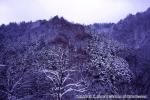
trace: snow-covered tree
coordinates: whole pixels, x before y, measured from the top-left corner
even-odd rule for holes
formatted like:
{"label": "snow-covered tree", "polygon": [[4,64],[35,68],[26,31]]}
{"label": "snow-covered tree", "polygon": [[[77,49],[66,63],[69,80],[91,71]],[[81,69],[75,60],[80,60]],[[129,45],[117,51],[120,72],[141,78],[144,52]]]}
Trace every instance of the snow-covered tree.
{"label": "snow-covered tree", "polygon": [[85,82],[80,76],[80,71],[76,68],[77,67],[72,65],[73,62],[70,61],[70,57],[71,55],[69,53],[69,49],[65,48],[65,49],[59,46],[53,46],[48,52],[48,56],[49,56],[52,58],[48,60],[50,66],[42,70],[43,73],[45,74],[49,81],[51,81],[53,87],[51,89],[51,93],[48,93],[48,94],[53,96],[54,97],[58,99],[56,100],[62,100],[63,97],[71,92],[77,93],[76,92],[82,93],[85,92],[87,88],[85,84]]}
{"label": "snow-covered tree", "polygon": [[[0,67],[5,67],[6,70],[3,72],[4,73],[3,77],[5,77],[5,79],[4,82],[6,83],[4,84],[4,88],[0,89],[0,92],[4,94],[7,95],[7,98],[8,100],[16,100],[26,95],[29,93],[29,91],[31,91],[31,88],[32,88],[33,76],[36,71],[35,69],[33,73],[33,69],[35,68],[31,67],[30,63],[28,61],[29,60],[29,54],[28,54],[29,52],[26,51],[26,53],[23,54],[21,53],[20,55],[20,52],[16,52],[17,50],[13,52],[13,49],[11,49],[12,51],[8,51],[8,54],[6,54],[7,60],[5,61],[5,65],[1,64]],[[13,52],[13,54],[10,54],[9,52]],[[30,74],[30,79],[28,79]],[[25,91],[28,91],[28,93],[27,92],[25,93]]]}
{"label": "snow-covered tree", "polygon": [[[115,94],[119,94],[121,90],[118,84],[125,84],[129,86],[130,83],[133,77],[133,73],[132,72],[129,68],[127,61],[122,58],[118,56],[117,57],[116,51],[118,54],[119,50],[122,50],[126,47],[114,41],[113,41],[105,39],[104,37],[100,37],[100,35],[96,34],[94,34],[92,38],[92,39],[89,40],[87,46],[84,48],[89,55],[89,62],[86,62],[87,69],[85,69],[88,74],[89,72],[89,77],[88,75],[87,80],[90,86],[88,87],[94,87],[88,90],[90,91],[94,94],[111,94],[111,93]],[[125,93],[129,92],[125,90],[126,91],[121,91]],[[128,89],[130,90],[129,87]]]}

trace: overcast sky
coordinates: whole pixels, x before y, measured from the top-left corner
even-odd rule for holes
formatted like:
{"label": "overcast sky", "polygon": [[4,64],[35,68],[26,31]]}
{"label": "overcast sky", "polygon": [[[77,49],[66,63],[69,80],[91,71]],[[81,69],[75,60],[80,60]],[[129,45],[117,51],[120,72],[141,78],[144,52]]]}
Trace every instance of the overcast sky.
{"label": "overcast sky", "polygon": [[30,21],[32,20],[33,21],[41,19],[49,19],[56,15],[62,16],[68,20],[72,22],[86,24],[91,24],[97,22],[97,23],[110,22],[117,22],[121,19],[125,18],[129,13],[135,14],[137,12],[145,11],[149,6],[150,8],[150,0],[0,0],[0,24],[4,23],[7,24],[10,22]]}

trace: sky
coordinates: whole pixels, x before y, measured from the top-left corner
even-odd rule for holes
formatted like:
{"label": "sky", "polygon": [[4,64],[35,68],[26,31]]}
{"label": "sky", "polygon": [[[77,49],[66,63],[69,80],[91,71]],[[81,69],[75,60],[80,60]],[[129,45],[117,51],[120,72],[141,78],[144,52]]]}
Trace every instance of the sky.
{"label": "sky", "polygon": [[136,14],[137,12],[141,12],[145,11],[149,6],[150,8],[150,0],[0,0],[0,24],[7,24],[11,22],[15,22],[20,23],[18,22],[24,21],[28,22],[29,21],[33,21],[45,19],[49,20],[51,18],[56,15],[61,16],[70,21],[76,23],[86,24],[99,23],[110,23],[108,22],[115,23],[119,21],[119,20],[124,18],[129,14]]}

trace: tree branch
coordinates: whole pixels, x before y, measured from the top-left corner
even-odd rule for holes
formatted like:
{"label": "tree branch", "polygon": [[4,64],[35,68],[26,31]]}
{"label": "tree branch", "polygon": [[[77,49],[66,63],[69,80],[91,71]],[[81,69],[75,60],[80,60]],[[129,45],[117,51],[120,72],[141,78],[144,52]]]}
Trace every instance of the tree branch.
{"label": "tree branch", "polygon": [[7,65],[0,64],[0,67],[5,67]]}
{"label": "tree branch", "polygon": [[10,91],[11,93],[14,89],[20,82],[23,78],[23,75],[13,86]]}
{"label": "tree branch", "polygon": [[72,91],[81,92],[85,92],[86,90],[86,88],[80,89],[76,89],[70,88],[68,89],[64,92],[61,94],[61,97],[67,93]]}

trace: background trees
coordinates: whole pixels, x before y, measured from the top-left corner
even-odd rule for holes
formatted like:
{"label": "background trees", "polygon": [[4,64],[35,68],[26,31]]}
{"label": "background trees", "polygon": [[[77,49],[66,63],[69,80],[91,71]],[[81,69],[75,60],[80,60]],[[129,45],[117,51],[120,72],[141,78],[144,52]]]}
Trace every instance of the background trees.
{"label": "background trees", "polygon": [[[73,24],[62,18],[56,17],[48,21],[41,21],[25,23],[25,22],[18,24],[12,23],[8,26],[2,25],[0,28],[0,40],[1,38],[0,47],[0,90],[0,99],[8,100],[52,100],[70,100],[77,99],[75,95],[86,94],[84,95],[91,94],[97,95],[108,94],[128,94],[149,93],[149,74],[149,57],[142,53],[144,49],[147,50],[145,45],[142,49],[134,49],[127,44],[126,45],[115,40],[111,36],[108,32],[112,32],[116,24],[109,24],[97,26],[97,24],[92,30],[91,26],[85,26],[78,24]],[[146,39],[150,35],[143,35]],[[97,31],[95,27],[102,28]],[[140,68],[141,65],[145,68]],[[105,28],[101,33],[103,27]],[[128,25],[126,23],[122,25]],[[143,77],[142,73],[145,73]],[[142,86],[146,86],[143,89]],[[102,34],[104,31],[105,35]],[[130,16],[131,18],[134,16]]]}

